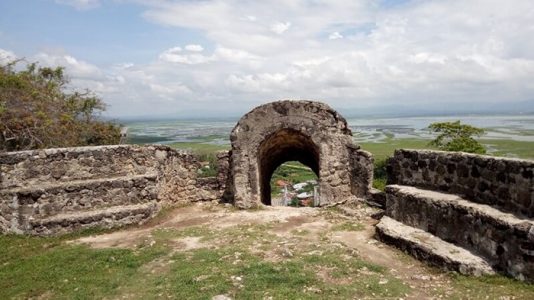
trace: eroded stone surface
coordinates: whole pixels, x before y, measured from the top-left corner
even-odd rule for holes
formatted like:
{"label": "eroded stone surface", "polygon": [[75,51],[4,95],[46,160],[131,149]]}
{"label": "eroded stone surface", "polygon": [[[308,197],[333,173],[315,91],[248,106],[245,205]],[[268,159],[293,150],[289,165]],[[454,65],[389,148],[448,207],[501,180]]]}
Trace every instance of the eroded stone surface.
{"label": "eroded stone surface", "polygon": [[[222,152],[218,154],[219,173],[217,177],[207,178],[199,178],[200,164],[196,156],[186,152],[179,151],[163,146],[149,146],[118,145],[106,146],[67,148],[14,152],[0,154],[0,232],[26,233],[43,235],[68,232],[75,229],[96,226],[110,227],[141,222],[155,214],[163,204],[167,206],[190,202],[220,200],[226,185],[228,170],[228,152]],[[137,205],[148,205],[149,209],[131,208]]]}
{"label": "eroded stone surface", "polygon": [[396,246],[418,258],[426,261],[433,265],[460,272],[459,273],[479,276],[482,275],[495,273],[491,266],[483,259],[462,248],[446,242],[423,230],[408,226],[389,217],[383,217],[380,222],[376,227],[377,233],[377,237],[385,242]]}
{"label": "eroded stone surface", "polygon": [[413,187],[391,185],[386,187],[387,197],[387,215],[405,224],[428,232],[442,239],[472,251],[483,257],[497,269],[502,271],[519,279],[534,278],[534,254],[528,250],[534,248],[534,236],[528,233],[534,229],[534,221],[517,217],[512,214],[503,212],[490,206],[469,201],[458,196],[439,192],[424,190]]}
{"label": "eroded stone surface", "polygon": [[319,176],[320,198],[320,205],[343,201],[349,198],[368,196],[372,179],[372,156],[352,143],[352,135],[344,118],[326,104],[309,101],[291,101],[287,100],[274,102],[259,106],[248,113],[240,120],[233,130],[230,137],[232,142],[230,173],[232,185],[230,187],[235,205],[241,208],[248,208],[270,203],[270,188],[269,181],[273,172],[281,163],[292,160],[299,161],[312,169]]}
{"label": "eroded stone surface", "polygon": [[469,200],[497,207],[510,212],[534,218],[534,161],[497,157],[479,155],[457,152],[430,151],[418,150],[402,150],[395,150],[394,156],[388,162],[388,184],[410,185],[462,195]]}
{"label": "eroded stone surface", "polygon": [[[534,184],[531,173],[534,168],[534,161],[494,157],[454,152],[403,149],[395,151],[395,155],[388,162],[388,185],[386,189],[386,215],[409,226],[422,230],[430,235],[469,250],[485,259],[498,271],[522,280],[534,281],[534,222],[531,218],[534,214]],[[397,238],[390,241],[395,244]]]}

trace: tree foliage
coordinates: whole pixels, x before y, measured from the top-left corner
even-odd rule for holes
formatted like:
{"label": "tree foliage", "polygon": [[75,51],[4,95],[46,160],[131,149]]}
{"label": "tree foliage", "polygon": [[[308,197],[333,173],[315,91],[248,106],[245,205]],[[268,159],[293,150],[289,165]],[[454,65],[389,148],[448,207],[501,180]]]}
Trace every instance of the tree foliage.
{"label": "tree foliage", "polygon": [[106,109],[103,101],[88,90],[83,92],[67,90],[68,80],[65,75],[62,67],[55,68],[41,67],[36,63],[27,64],[23,70],[17,70],[16,66],[20,61],[16,61],[0,67],[0,150],[11,151],[57,147],[111,144],[119,143],[120,137],[120,128],[113,123],[100,120],[98,115]]}
{"label": "tree foliage", "polygon": [[438,133],[438,136],[430,142],[430,145],[435,146],[441,150],[450,151],[458,151],[482,154],[487,153],[483,145],[473,138],[473,136],[479,137],[485,133],[483,129],[460,123],[460,121],[456,121],[454,122],[442,122],[432,123],[428,128],[433,132]]}

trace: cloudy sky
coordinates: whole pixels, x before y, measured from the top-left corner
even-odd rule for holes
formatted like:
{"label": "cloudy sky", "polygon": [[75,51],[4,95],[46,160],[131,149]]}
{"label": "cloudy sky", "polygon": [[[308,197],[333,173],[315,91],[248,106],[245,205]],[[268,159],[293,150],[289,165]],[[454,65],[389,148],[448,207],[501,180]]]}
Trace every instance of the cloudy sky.
{"label": "cloudy sky", "polygon": [[372,112],[422,109],[435,112],[456,110],[475,111],[490,107],[505,110],[534,101],[534,0],[331,0],[276,0],[272,1],[198,0],[1,0],[0,5],[0,62],[20,58],[51,66],[60,65],[65,67],[74,87],[92,89],[109,104],[108,113],[112,116],[198,116],[204,113],[208,116],[239,115],[264,102],[279,99],[309,99],[325,101],[343,112]]}

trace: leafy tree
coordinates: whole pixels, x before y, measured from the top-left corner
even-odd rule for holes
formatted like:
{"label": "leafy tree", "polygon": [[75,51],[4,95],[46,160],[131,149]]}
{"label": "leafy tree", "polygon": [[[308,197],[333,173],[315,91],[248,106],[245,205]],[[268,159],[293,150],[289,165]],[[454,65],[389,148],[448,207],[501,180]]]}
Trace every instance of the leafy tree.
{"label": "leafy tree", "polygon": [[88,90],[83,92],[67,90],[68,80],[65,75],[62,67],[55,68],[41,67],[36,63],[27,64],[24,70],[16,70],[16,65],[21,61],[16,61],[0,66],[0,150],[11,151],[46,148],[109,144],[117,144],[120,140],[120,127],[114,123],[102,121],[98,117],[101,112],[105,110],[105,105],[101,99]]}
{"label": "leafy tree", "polygon": [[454,122],[441,122],[433,123],[428,127],[432,132],[439,133],[437,137],[429,143],[434,146],[442,150],[449,151],[458,151],[482,154],[486,153],[484,146],[473,138],[473,136],[479,137],[484,134],[484,130],[479,128],[464,124],[461,124],[459,120]]}

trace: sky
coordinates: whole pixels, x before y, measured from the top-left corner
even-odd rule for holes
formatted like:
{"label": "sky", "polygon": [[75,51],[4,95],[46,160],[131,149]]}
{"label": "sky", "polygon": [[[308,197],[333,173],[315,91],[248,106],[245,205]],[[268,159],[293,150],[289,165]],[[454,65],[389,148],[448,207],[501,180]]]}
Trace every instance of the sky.
{"label": "sky", "polygon": [[0,63],[20,58],[46,66],[64,66],[71,81],[70,89],[91,89],[108,104],[107,115],[114,117],[162,117],[237,116],[260,104],[281,99],[306,99],[326,102],[343,113],[372,113],[410,111],[441,112],[481,112],[490,109],[503,112],[515,109],[534,111],[534,0],[331,0],[275,0],[271,1],[205,0],[0,0]]}

